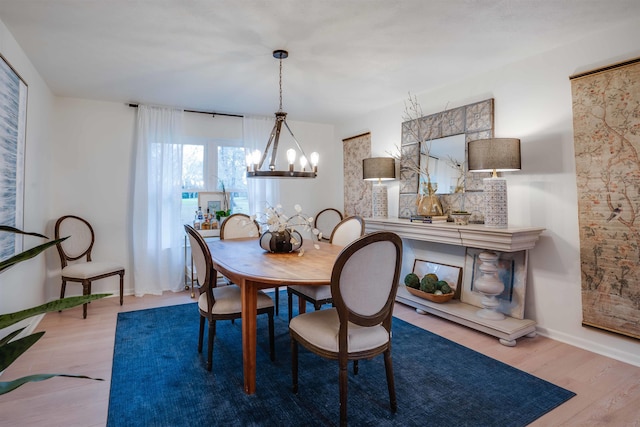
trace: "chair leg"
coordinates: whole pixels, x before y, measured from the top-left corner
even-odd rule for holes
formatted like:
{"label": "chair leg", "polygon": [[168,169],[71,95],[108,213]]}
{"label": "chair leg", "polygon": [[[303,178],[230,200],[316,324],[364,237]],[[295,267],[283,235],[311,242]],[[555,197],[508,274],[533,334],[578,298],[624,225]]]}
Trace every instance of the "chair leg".
{"label": "chair leg", "polygon": [[292,317],[292,307],[293,309],[292,300],[293,296],[292,292],[288,289],[287,288],[288,300],[288,318],[289,322],[291,321]]}
{"label": "chair leg", "polygon": [[[66,286],[66,280],[63,279],[61,285],[60,299],[63,299],[65,294]],[[62,310],[59,310],[59,312],[62,312]]]}
{"label": "chair leg", "polygon": [[387,380],[390,401],[391,411],[395,413],[397,410],[397,403],[395,391],[395,387],[393,371],[391,352],[390,348],[384,352],[384,356],[385,368]]}
{"label": "chair leg", "polygon": [[270,354],[270,358],[273,363],[275,360],[275,348],[274,325],[274,317],[273,312],[270,311],[268,314],[269,339]]}
{"label": "chair leg", "polygon": [[354,375],[357,375],[359,371],[359,367],[358,362],[359,362],[358,360],[354,360],[353,363],[353,371]]}
{"label": "chair leg", "polygon": [[340,405],[340,425],[347,427],[347,388],[348,384],[347,369],[348,361],[346,357],[339,359],[339,383]]}
{"label": "chair leg", "polygon": [[295,339],[291,338],[291,349],[292,371],[292,390],[294,394],[298,394],[298,344]]}
{"label": "chair leg", "polygon": [[201,314],[200,319],[199,331],[198,342],[198,353],[202,353],[203,343],[204,331],[205,321],[206,319]]}
{"label": "chair leg", "polygon": [[279,288],[277,287],[275,287],[275,315],[278,316],[279,314]]}
{"label": "chair leg", "polygon": [[[91,291],[91,282],[84,281],[82,282],[83,290],[83,295],[85,296],[90,295]],[[87,311],[88,303],[84,303],[86,304],[83,304],[83,319],[86,319],[87,315]]]}
{"label": "chair leg", "polygon": [[118,275],[120,275],[120,304],[122,307],[123,303],[123,296],[124,284],[123,279],[124,275],[124,271]]}
{"label": "chair leg", "polygon": [[216,320],[209,320],[208,342],[208,346],[207,363],[206,367],[208,371],[212,371],[212,360],[213,352],[214,340],[216,329]]}

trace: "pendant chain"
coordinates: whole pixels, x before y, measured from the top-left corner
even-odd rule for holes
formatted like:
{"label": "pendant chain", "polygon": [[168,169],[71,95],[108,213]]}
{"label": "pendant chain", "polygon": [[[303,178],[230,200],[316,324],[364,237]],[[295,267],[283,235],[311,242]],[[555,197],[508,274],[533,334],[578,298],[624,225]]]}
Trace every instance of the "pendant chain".
{"label": "pendant chain", "polygon": [[280,58],[279,63],[279,111],[282,112],[282,58]]}

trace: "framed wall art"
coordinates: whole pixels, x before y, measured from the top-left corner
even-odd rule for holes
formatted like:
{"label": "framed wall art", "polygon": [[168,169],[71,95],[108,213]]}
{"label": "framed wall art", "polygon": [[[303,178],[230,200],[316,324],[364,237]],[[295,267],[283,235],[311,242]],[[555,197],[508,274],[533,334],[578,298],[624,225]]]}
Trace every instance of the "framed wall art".
{"label": "framed wall art", "polygon": [[445,280],[454,291],[454,299],[460,297],[462,274],[461,275],[462,269],[461,267],[437,263],[434,262],[416,259],[414,262],[413,274],[414,273],[421,278],[430,273],[434,273],[438,276],[438,280]]}
{"label": "framed wall art", "polygon": [[[0,199],[0,224],[21,229],[23,228],[24,190],[24,158],[26,135],[27,94],[27,85],[1,54],[0,57]],[[22,236],[11,233],[0,233],[0,261],[5,260],[22,251]]]}
{"label": "framed wall art", "polygon": [[[499,311],[513,318],[524,319],[526,283],[526,277],[528,257],[528,251],[518,251],[516,252],[505,252],[499,253],[499,258],[497,263],[498,271],[498,276],[504,285],[504,292],[496,297],[500,302]],[[475,290],[473,284],[475,279],[481,275],[479,267],[482,263],[478,256],[484,250],[472,248],[467,248],[466,251],[463,282],[463,287],[461,297],[462,302],[478,307],[482,307],[481,300],[484,296]]]}
{"label": "framed wall art", "polygon": [[208,212],[214,215],[217,211],[226,210],[229,205],[228,193],[224,192],[198,192],[198,205],[202,210],[204,214]]}

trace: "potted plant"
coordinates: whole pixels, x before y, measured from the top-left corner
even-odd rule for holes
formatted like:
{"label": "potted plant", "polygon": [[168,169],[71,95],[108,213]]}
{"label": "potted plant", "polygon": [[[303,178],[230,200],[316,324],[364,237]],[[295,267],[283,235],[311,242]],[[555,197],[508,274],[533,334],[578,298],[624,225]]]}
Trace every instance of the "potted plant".
{"label": "potted plant", "polygon": [[[49,312],[60,311],[111,295],[112,294],[94,294],[85,296],[70,297],[56,300],[31,308],[12,313],[0,314],[0,331],[31,317]],[[18,337],[26,328],[20,328],[0,338],[0,372],[2,372],[16,360],[44,335],[44,331],[31,334],[23,337]],[[23,384],[45,380],[57,376],[91,379],[103,381],[100,379],[81,375],[61,374],[36,374],[0,383],[0,395],[11,392]],[[67,237],[45,243],[23,252],[8,259],[0,262],[0,273],[14,265],[30,259],[67,238]],[[10,226],[0,225],[0,232],[5,232],[33,236],[47,239],[46,236],[36,233],[25,232]]]}

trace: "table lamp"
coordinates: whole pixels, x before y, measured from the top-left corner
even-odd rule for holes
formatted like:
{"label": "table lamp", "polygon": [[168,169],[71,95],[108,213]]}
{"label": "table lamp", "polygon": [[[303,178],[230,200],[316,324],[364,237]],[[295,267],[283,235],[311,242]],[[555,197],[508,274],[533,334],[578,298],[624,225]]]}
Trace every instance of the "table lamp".
{"label": "table lamp", "polygon": [[471,141],[468,144],[468,164],[470,172],[492,172],[492,177],[483,179],[485,202],[484,223],[486,227],[499,228],[508,228],[507,187],[506,178],[496,176],[498,172],[521,170],[520,147],[520,140],[513,138],[491,138]]}
{"label": "table lamp", "polygon": [[392,157],[376,157],[374,158],[363,159],[363,180],[377,180],[379,182],[373,186],[372,211],[372,218],[387,218],[388,214],[388,209],[387,186],[381,182],[395,179],[395,159]]}

